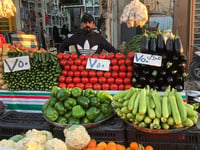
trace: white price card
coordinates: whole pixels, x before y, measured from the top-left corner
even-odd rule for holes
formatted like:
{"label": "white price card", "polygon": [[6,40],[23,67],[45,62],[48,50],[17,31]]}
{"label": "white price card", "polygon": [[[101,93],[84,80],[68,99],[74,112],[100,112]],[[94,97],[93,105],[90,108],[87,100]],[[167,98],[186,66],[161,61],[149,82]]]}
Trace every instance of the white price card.
{"label": "white price card", "polygon": [[87,62],[86,69],[92,69],[96,70],[109,71],[110,61],[111,60],[106,59],[102,59],[92,58],[88,58]]}
{"label": "white price card", "polygon": [[20,57],[8,58],[3,61],[4,68],[4,72],[13,72],[22,70],[26,70],[30,69],[30,63],[29,56],[22,56]]}
{"label": "white price card", "polygon": [[162,60],[162,56],[156,55],[147,54],[141,53],[135,53],[134,59],[134,63],[136,63],[148,65],[159,67],[161,67]]}

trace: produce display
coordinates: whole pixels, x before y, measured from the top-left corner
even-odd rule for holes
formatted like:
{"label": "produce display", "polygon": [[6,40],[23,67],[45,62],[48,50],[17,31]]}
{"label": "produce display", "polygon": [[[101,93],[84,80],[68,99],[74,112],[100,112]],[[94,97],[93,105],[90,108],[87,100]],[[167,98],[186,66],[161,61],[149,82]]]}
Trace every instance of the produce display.
{"label": "produce display", "polygon": [[179,92],[173,88],[172,89],[169,85],[162,96],[155,90],[154,90],[148,86],[144,88],[130,88],[129,90],[125,90],[118,93],[113,96],[114,101],[114,105],[115,111],[120,118],[133,124],[143,128],[147,128],[155,130],[163,129],[164,130],[177,129],[186,127],[190,127],[197,123],[198,119],[198,112],[195,110],[199,108],[199,103],[191,104],[184,103],[182,98]]}
{"label": "produce display", "polygon": [[58,77],[60,76],[61,72],[61,67],[59,62],[57,59],[56,55],[49,52],[43,51],[41,50],[35,51],[31,56],[30,53],[15,49],[14,51],[9,51],[8,54],[9,58],[11,58],[21,56],[29,56],[30,60],[30,66],[31,66],[30,70],[17,71],[13,72],[5,73],[3,75],[4,79],[8,86],[8,90],[16,91],[19,90],[32,90],[45,91],[49,91],[51,90],[53,86],[58,85]]}
{"label": "produce display", "polygon": [[4,80],[3,75],[3,60],[7,58],[8,58],[8,50],[0,50],[0,59],[1,57],[0,64],[0,89],[6,90],[7,88],[8,90],[8,85],[7,84]]}
{"label": "produce display", "polygon": [[[91,56],[89,55],[82,55],[78,57],[78,55],[76,54],[67,54],[61,53],[57,55],[57,57],[60,61],[60,63],[63,69],[62,71],[62,75],[58,79],[60,83],[58,87],[69,87],[67,88],[79,87],[83,89],[91,88],[95,90],[121,90],[128,89],[132,87],[131,82],[133,69],[132,60],[134,56],[134,53],[130,53],[128,58],[127,58],[121,53],[106,53],[102,52],[101,54],[95,54]],[[111,62],[109,71],[103,71],[90,69],[86,69],[86,66],[88,58],[92,58],[107,59]]]}
{"label": "produce display", "polygon": [[112,97],[108,92],[102,91],[95,91],[92,89],[87,89],[84,91],[80,88],[79,87],[69,88],[60,88],[56,86],[55,85],[52,89],[50,99],[44,103],[42,110],[44,115],[49,121],[54,122],[61,124],[67,124],[71,125],[76,124],[88,124],[101,121],[113,115],[113,109],[111,103]]}
{"label": "produce display", "polygon": [[158,31],[157,35],[153,33],[149,35],[145,33],[142,38],[141,48],[141,52],[143,53],[157,55],[162,56],[162,58],[161,67],[147,65],[134,63],[133,65],[134,67],[134,72],[132,82],[133,82],[133,86],[139,88],[143,88],[148,85],[152,88],[160,91],[164,91],[169,85],[179,91],[182,91],[184,88],[184,79],[187,74],[185,73],[186,65],[186,57],[184,56],[183,49],[180,37],[176,34],[177,35],[173,38],[171,34],[166,40],[166,43],[162,33]]}

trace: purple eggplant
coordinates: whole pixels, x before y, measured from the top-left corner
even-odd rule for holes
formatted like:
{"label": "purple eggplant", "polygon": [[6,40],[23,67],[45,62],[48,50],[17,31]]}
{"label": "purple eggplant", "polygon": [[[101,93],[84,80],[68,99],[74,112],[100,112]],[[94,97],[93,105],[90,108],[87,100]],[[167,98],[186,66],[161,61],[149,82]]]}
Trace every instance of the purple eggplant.
{"label": "purple eggplant", "polygon": [[165,43],[164,38],[160,30],[158,30],[157,37],[157,50],[156,48],[157,53],[158,53],[162,54],[165,50]]}
{"label": "purple eggplant", "polygon": [[184,90],[184,86],[181,84],[177,84],[173,87],[178,91],[183,91]]}
{"label": "purple eggplant", "polygon": [[149,48],[149,52],[150,54],[154,54],[156,52],[156,48],[157,44],[155,43],[157,43],[157,39],[156,35],[152,34],[150,35]]}
{"label": "purple eggplant", "polygon": [[149,47],[149,42],[148,33],[147,35],[146,30],[142,37],[141,44],[141,52],[144,53],[148,53]]}
{"label": "purple eggplant", "polygon": [[172,35],[170,35],[167,40],[166,43],[166,50],[169,55],[170,56],[168,57],[173,56],[174,50],[173,46],[174,48],[174,41]]}
{"label": "purple eggplant", "polygon": [[178,31],[175,36],[174,43],[174,49],[176,53],[176,54],[180,55],[184,55],[184,52],[182,42],[178,34]]}

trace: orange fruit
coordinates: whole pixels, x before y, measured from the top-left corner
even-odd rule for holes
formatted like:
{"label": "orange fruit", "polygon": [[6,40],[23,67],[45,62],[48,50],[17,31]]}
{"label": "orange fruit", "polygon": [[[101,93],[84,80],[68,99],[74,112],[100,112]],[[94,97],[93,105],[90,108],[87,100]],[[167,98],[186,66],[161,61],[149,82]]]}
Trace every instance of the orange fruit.
{"label": "orange fruit", "polygon": [[139,147],[137,142],[131,142],[130,145],[130,149],[133,150],[137,150]]}
{"label": "orange fruit", "polygon": [[91,139],[88,144],[87,146],[88,148],[92,148],[97,146],[96,140],[95,139]]}
{"label": "orange fruit", "polygon": [[148,144],[145,148],[145,150],[153,150],[153,147],[149,145]]}

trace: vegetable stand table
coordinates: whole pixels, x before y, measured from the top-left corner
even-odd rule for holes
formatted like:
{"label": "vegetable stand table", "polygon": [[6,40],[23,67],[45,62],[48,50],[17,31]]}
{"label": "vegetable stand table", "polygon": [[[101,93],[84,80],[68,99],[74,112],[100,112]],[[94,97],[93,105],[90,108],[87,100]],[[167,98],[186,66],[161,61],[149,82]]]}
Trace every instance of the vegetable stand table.
{"label": "vegetable stand table", "polygon": [[[17,111],[30,112],[41,113],[41,109],[45,101],[49,99],[50,95],[50,92],[40,91],[14,91],[0,90],[0,101],[4,101],[2,102],[7,105],[7,110],[13,110]],[[185,102],[186,100],[186,96],[185,92],[180,92],[184,100]],[[108,92],[112,95],[120,91],[113,91],[109,90]],[[160,92],[162,96],[163,93],[164,92]]]}

